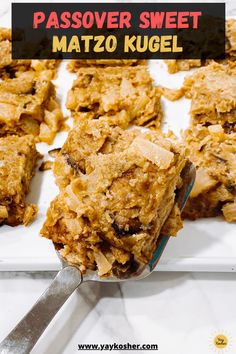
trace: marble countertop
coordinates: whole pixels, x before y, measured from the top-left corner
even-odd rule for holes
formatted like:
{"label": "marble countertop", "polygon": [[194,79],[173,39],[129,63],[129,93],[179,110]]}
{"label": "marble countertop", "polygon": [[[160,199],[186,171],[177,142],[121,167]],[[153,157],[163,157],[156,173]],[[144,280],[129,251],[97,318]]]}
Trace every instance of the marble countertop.
{"label": "marble countertop", "polygon": [[[167,273],[155,272],[149,277],[141,281],[118,284],[100,283],[85,283],[75,292],[54,319],[32,352],[34,354],[72,354],[78,352],[78,344],[124,344],[128,342],[132,344],[158,344],[158,354],[187,354],[236,353],[236,308],[235,304],[236,294],[236,273]],[[38,273],[0,273],[0,341],[4,338],[34,303],[51,282],[55,274],[50,272]],[[10,26],[10,0],[1,0],[0,7],[0,26]],[[228,339],[228,345],[223,349],[217,349],[213,343],[214,337],[223,333]],[[236,15],[236,0],[226,1],[227,16]]]}
{"label": "marble countertop", "polygon": [[[73,354],[78,352],[78,344],[123,344],[128,342],[132,344],[158,344],[160,354],[187,354],[236,353],[236,309],[235,305],[236,293],[236,274],[196,273],[155,273],[143,280],[121,284],[111,283],[85,283],[75,292],[54,319],[32,352],[32,354]],[[50,283],[54,273],[24,274],[9,274],[1,273],[0,278],[0,340],[7,334],[29,309]],[[224,334],[229,340],[227,352],[222,350],[217,351],[212,341],[217,334]]]}

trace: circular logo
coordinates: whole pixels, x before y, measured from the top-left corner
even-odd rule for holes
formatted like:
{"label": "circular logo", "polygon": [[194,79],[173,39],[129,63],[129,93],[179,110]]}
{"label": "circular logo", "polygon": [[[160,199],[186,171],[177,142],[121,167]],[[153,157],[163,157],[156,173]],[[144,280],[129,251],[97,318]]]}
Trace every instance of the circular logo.
{"label": "circular logo", "polygon": [[216,348],[219,349],[223,349],[227,347],[228,343],[228,339],[225,335],[221,334],[219,334],[214,337],[214,341],[213,341]]}

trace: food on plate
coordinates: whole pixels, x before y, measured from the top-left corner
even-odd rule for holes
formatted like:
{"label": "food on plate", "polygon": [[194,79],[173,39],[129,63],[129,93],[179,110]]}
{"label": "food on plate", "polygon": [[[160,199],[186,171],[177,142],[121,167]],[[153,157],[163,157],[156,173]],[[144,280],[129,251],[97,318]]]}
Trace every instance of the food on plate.
{"label": "food on plate", "polygon": [[157,87],[153,86],[152,79],[146,67],[141,65],[136,66],[112,67],[98,68],[96,67],[82,68],[77,71],[77,79],[74,81],[72,89],[69,91],[67,99],[67,108],[70,109],[75,120],[88,119],[95,119],[101,116],[106,116],[106,119],[113,124],[121,126],[125,128],[130,124],[148,127],[159,128],[162,116],[160,97]]}
{"label": "food on plate", "polygon": [[57,132],[61,129],[63,122],[63,116],[58,104],[55,99],[55,88],[51,80],[52,78],[52,72],[49,70],[36,72],[32,71],[23,72],[13,79],[6,79],[0,82],[0,136],[12,134],[22,135],[31,134],[37,138],[37,141],[41,141],[51,144]]}
{"label": "food on plate", "polygon": [[62,245],[61,254],[68,262],[79,265],[82,271],[91,270],[98,270],[99,276],[126,276],[142,265],[146,264],[150,261],[157,246],[157,240],[162,230],[173,236],[182,226],[179,207],[175,201],[175,197],[182,185],[182,179],[181,174],[188,160],[185,156],[185,148],[173,138],[167,137],[160,132],[150,131],[143,132],[138,128],[124,130],[118,127],[111,126],[104,120],[100,120],[83,121],[72,129],[64,146],[59,153],[55,166],[55,174],[60,190],[59,194],[51,204],[41,234],[56,243]]}
{"label": "food on plate", "polygon": [[1,54],[0,59],[0,78],[11,78],[15,77],[18,73],[30,70],[36,71],[47,70],[47,69],[52,70],[53,75],[55,72],[55,70],[58,65],[59,61],[55,60],[18,60],[12,59],[12,45],[11,30],[7,28],[0,27],[0,50]]}
{"label": "food on plate", "polygon": [[34,139],[30,134],[22,137],[12,136],[0,138],[0,224],[6,224],[11,226],[15,226],[22,223],[28,225],[33,220],[37,213],[37,206],[33,204],[27,204],[25,199],[30,187],[30,182],[34,174],[37,161],[40,157],[40,156],[36,149]]}
{"label": "food on plate", "polygon": [[229,130],[234,128],[236,121],[236,67],[232,67],[228,65],[223,65],[216,63],[212,63],[206,67],[200,68],[190,76],[186,77],[182,88],[186,97],[192,99],[190,112],[192,119],[192,123],[197,124],[199,123],[204,125],[215,124],[220,124]]}
{"label": "food on plate", "polygon": [[236,133],[226,134],[221,125],[218,124],[205,127],[198,125],[188,130],[184,134],[184,140],[189,151],[189,158],[197,166],[196,180],[189,198],[183,212],[184,217],[194,220],[203,217],[211,217],[223,214],[225,220],[229,222],[236,221]]}
{"label": "food on plate", "polygon": [[147,64],[147,60],[129,59],[99,59],[101,60],[95,59],[80,59],[75,60],[70,60],[67,66],[68,71],[73,72],[77,72],[79,68],[83,67],[92,66],[100,67],[125,66],[132,66],[143,65]]}

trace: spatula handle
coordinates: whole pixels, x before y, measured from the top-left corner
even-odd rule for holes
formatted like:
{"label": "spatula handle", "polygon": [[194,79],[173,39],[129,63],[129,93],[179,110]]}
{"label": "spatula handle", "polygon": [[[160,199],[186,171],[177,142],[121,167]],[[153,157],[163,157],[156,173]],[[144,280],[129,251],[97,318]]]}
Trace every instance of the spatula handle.
{"label": "spatula handle", "polygon": [[32,349],[55,315],[69,297],[82,282],[82,274],[78,268],[72,266],[68,266],[59,271],[52,283],[42,295],[31,309],[26,315],[9,334],[0,344],[0,354],[28,354]]}

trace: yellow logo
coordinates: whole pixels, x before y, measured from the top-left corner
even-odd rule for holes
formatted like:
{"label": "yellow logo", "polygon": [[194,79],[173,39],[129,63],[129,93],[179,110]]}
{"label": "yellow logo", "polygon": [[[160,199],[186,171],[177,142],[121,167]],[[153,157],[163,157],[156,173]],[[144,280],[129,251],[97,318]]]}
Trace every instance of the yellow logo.
{"label": "yellow logo", "polygon": [[223,354],[229,354],[236,353],[236,350],[233,350],[233,345],[234,341],[231,333],[226,330],[222,329],[218,329],[217,331],[212,332],[210,336],[209,337],[209,342],[210,351],[208,351],[212,353]]}
{"label": "yellow logo", "polygon": [[214,341],[213,341],[216,348],[221,349],[223,349],[227,347],[228,343],[228,339],[225,335],[221,334],[219,334],[214,337]]}

